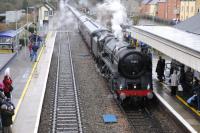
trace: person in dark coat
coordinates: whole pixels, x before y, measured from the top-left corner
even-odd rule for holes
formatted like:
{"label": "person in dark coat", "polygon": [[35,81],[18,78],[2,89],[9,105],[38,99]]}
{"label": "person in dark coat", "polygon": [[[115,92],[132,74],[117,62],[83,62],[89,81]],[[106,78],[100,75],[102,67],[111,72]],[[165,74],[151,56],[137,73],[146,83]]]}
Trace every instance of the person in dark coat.
{"label": "person in dark coat", "polygon": [[180,69],[180,75],[179,82],[183,89],[183,93],[185,90],[185,74],[184,65],[182,65]]}
{"label": "person in dark coat", "polygon": [[189,95],[187,94],[192,95],[192,93],[193,95],[192,90],[193,85],[192,87],[193,83],[193,71],[192,73],[191,68],[188,68],[186,72],[185,73],[185,94]]}
{"label": "person in dark coat", "polygon": [[162,80],[165,80],[165,74],[164,76],[165,66],[165,59],[162,59],[161,74],[162,78]]}
{"label": "person in dark coat", "polygon": [[0,82],[0,106],[5,98],[6,100],[6,97],[4,93],[4,87],[3,83]]}
{"label": "person in dark coat", "polygon": [[193,94],[194,94],[198,95],[196,97],[196,105],[199,112],[200,110],[200,85],[199,81],[195,76],[196,79],[195,84],[193,90]]}
{"label": "person in dark coat", "polygon": [[5,99],[7,100],[4,100],[1,106],[1,117],[2,121],[3,133],[12,133],[11,128],[12,123],[13,125],[12,117],[14,114],[14,110],[15,108],[11,101],[9,99]]}
{"label": "person in dark coat", "polygon": [[163,81],[162,78],[162,65],[163,67],[162,62],[162,57],[160,55],[159,58],[156,69],[157,75],[158,80],[161,82]]}

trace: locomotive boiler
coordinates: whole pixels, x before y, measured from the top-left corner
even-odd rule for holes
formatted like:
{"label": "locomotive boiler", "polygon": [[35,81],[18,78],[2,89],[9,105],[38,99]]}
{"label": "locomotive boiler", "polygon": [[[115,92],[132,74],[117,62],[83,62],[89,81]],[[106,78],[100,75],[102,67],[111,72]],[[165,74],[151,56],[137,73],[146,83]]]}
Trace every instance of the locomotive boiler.
{"label": "locomotive boiler", "polygon": [[127,42],[118,40],[113,34],[113,33],[106,28],[103,27],[90,18],[80,13],[72,7],[68,6],[68,7],[76,17],[78,21],[78,28],[81,35],[83,39],[86,43],[90,51],[94,58],[101,73],[107,80],[111,89],[121,101],[125,101],[126,99],[145,98],[143,97],[152,98],[153,95],[152,88],[152,62],[151,57],[145,48],[140,47],[136,47],[130,46]]}

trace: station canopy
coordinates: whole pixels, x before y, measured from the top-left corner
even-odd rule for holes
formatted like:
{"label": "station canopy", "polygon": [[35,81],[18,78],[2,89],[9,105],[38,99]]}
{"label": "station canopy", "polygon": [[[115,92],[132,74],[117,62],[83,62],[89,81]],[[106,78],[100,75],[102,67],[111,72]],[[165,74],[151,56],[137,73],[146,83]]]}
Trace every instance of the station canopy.
{"label": "station canopy", "polygon": [[14,39],[17,35],[17,32],[14,30],[6,30],[8,31],[4,31],[0,32],[0,45],[11,45],[12,44]]}
{"label": "station canopy", "polygon": [[165,26],[133,26],[131,30],[131,35],[137,39],[147,44],[161,52],[174,59],[200,72],[200,35],[195,34],[171,27]]}
{"label": "station canopy", "polygon": [[14,38],[17,34],[18,33],[14,30],[6,30],[8,31],[4,31],[0,32],[0,38]]}

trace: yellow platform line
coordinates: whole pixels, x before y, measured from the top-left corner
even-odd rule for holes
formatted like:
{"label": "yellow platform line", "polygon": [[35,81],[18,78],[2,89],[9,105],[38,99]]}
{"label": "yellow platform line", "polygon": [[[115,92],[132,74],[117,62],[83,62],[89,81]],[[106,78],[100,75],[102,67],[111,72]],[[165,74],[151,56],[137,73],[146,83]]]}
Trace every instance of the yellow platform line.
{"label": "yellow platform line", "polygon": [[176,95],[176,98],[181,101],[184,105],[191,109],[195,114],[196,112],[196,115],[200,116],[200,114],[196,109],[192,107],[188,104],[186,104],[188,103],[184,101],[186,100],[183,100],[180,96]]}
{"label": "yellow platform line", "polygon": [[[16,118],[17,114],[19,110],[19,108],[24,98],[30,84],[30,82],[33,76],[33,72],[34,73],[39,61],[44,50],[45,46],[43,46],[40,52],[38,57],[38,61],[34,63],[32,70],[27,81],[22,93],[19,100],[17,105],[15,109],[15,113],[13,117],[13,122]],[[47,38],[46,36],[46,41],[48,39],[50,35],[49,34],[51,33],[48,33]]]}

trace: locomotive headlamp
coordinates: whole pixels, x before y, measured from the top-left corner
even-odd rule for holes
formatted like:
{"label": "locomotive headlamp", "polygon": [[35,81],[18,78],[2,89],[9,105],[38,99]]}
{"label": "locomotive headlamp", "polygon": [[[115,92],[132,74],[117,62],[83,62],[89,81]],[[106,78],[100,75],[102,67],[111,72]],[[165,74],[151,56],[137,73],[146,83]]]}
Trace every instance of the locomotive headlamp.
{"label": "locomotive headlamp", "polygon": [[147,85],[147,90],[150,90],[150,84]]}
{"label": "locomotive headlamp", "polygon": [[122,90],[123,86],[124,85],[120,84],[120,90]]}

